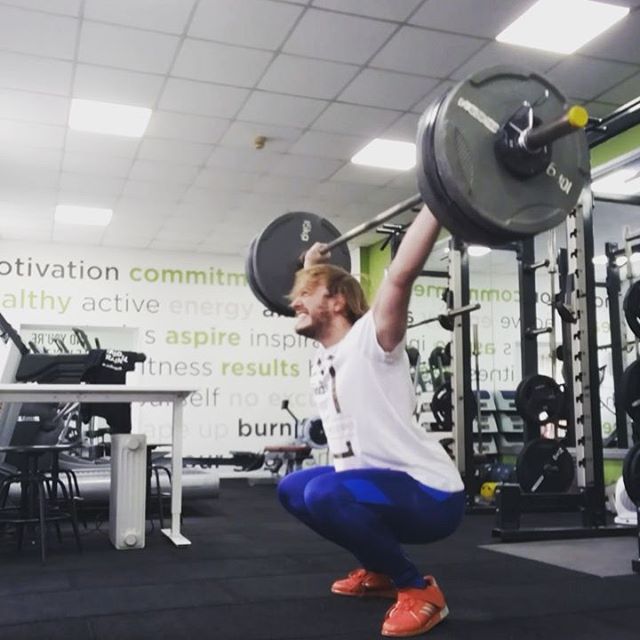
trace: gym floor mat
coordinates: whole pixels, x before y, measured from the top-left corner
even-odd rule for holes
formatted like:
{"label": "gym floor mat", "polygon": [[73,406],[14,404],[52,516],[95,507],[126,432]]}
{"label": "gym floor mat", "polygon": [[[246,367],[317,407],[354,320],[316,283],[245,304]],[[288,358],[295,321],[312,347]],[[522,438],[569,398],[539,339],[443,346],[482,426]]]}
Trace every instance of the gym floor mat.
{"label": "gym floor mat", "polygon": [[496,552],[507,554],[601,577],[633,575],[631,560],[638,557],[638,541],[632,537],[626,538],[607,538],[576,540],[546,541],[485,545],[480,548]]}

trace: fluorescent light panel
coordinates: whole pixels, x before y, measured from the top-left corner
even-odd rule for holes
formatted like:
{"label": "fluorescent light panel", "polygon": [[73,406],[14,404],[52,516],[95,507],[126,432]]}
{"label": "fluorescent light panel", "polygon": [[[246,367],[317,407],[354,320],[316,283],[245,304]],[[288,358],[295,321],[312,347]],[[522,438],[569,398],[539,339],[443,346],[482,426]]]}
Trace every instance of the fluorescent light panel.
{"label": "fluorescent light panel", "polygon": [[55,212],[55,219],[56,223],[77,225],[96,226],[107,226],[111,219],[113,211],[111,209],[95,208],[81,206],[65,205],[57,205]]}
{"label": "fluorescent light panel", "polygon": [[572,53],[605,31],[629,13],[629,8],[590,0],[540,0],[496,37],[496,41],[564,54]]}
{"label": "fluorescent light panel", "polygon": [[79,99],[73,99],[71,106],[69,118],[69,127],[74,130],[129,137],[140,137],[144,134],[151,116],[151,109],[147,108]]}
{"label": "fluorescent light panel", "polygon": [[412,169],[416,163],[416,145],[413,143],[376,138],[351,158],[351,162],[358,165],[399,170],[402,171]]}

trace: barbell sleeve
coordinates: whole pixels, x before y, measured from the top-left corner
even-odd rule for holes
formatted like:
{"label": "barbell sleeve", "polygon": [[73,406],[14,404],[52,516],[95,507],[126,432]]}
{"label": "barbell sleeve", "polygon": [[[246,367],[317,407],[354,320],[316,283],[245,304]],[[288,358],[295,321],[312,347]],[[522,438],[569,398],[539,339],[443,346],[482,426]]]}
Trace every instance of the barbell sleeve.
{"label": "barbell sleeve", "polygon": [[558,139],[583,128],[587,125],[589,116],[587,110],[583,107],[574,105],[561,117],[554,121],[530,129],[524,133],[522,141],[524,148],[534,151],[543,147]]}
{"label": "barbell sleeve", "polygon": [[357,226],[330,242],[321,252],[323,254],[328,253],[333,248],[346,243],[350,240],[394,217],[423,203],[422,195],[417,194],[401,202],[378,214],[372,219]]}

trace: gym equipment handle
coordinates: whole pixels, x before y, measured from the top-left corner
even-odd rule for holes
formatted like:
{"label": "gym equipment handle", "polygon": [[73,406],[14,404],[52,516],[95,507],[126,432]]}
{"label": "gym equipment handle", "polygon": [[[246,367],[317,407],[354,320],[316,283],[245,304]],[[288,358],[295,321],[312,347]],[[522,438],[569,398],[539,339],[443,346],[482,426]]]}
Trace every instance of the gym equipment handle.
{"label": "gym equipment handle", "polygon": [[535,151],[560,138],[570,134],[577,130],[584,128],[588,122],[588,112],[582,106],[574,105],[561,117],[554,121],[530,129],[524,133],[523,142],[523,146],[530,151]]}

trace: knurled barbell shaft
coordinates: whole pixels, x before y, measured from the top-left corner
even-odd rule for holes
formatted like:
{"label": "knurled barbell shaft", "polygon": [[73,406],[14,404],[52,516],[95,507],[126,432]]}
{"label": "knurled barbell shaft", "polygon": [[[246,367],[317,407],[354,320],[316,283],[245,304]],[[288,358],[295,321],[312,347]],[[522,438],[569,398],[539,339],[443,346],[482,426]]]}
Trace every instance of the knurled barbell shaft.
{"label": "knurled barbell shaft", "polygon": [[547,123],[531,129],[524,134],[523,143],[525,148],[533,151],[541,148],[560,138],[570,134],[585,127],[588,121],[588,113],[583,107],[576,105],[569,108],[565,114],[556,120]]}
{"label": "knurled barbell shaft", "polygon": [[423,200],[421,195],[417,194],[401,202],[378,214],[374,218],[355,227],[327,244],[326,248],[320,252],[323,254],[328,252],[333,248],[343,244],[390,219],[406,211],[423,204]]}

